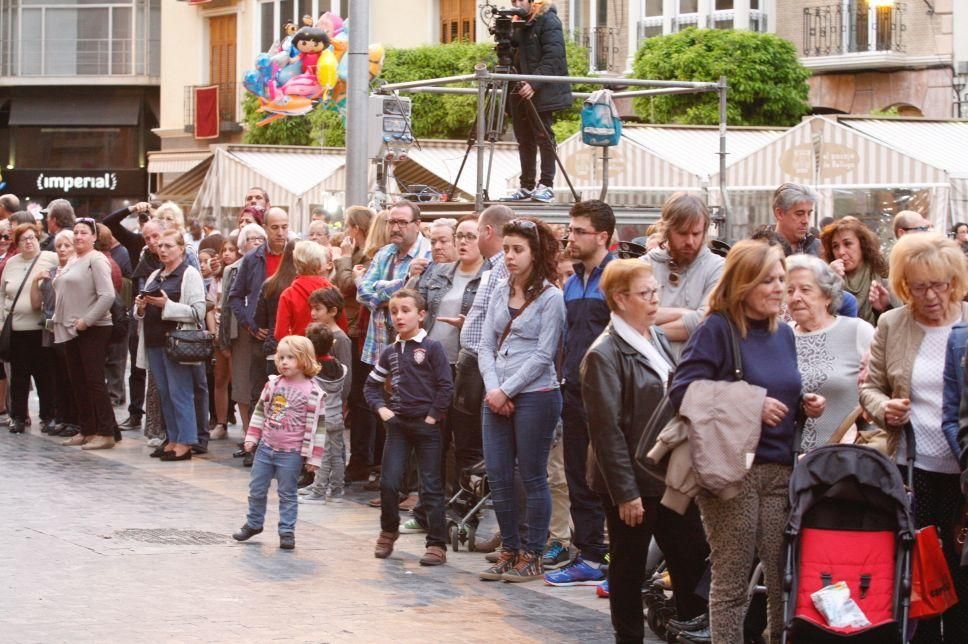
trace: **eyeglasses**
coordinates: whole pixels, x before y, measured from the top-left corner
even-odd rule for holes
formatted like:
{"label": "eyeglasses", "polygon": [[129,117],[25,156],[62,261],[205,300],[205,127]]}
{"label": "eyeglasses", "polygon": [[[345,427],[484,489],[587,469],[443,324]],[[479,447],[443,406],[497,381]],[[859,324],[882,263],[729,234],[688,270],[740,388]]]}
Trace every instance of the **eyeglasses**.
{"label": "eyeglasses", "polygon": [[37,237],[33,235],[27,236],[28,235],[24,235],[20,237],[20,242],[37,241]]}
{"label": "eyeglasses", "polygon": [[646,289],[641,291],[635,292],[628,291],[624,293],[629,295],[633,295],[637,296],[646,301],[651,301],[659,296],[661,288],[654,288],[652,289]]}
{"label": "eyeglasses", "polygon": [[478,240],[478,235],[473,233],[458,233],[454,236],[457,242],[465,241],[472,242]]}
{"label": "eyeglasses", "polygon": [[590,230],[585,230],[581,228],[567,228],[567,235],[569,236],[574,235],[578,236],[583,235],[596,235],[599,231]]}
{"label": "eyeglasses", "polygon": [[916,226],[914,227],[902,227],[901,230],[908,232],[915,231],[922,232],[926,232],[930,230],[930,226]]}
{"label": "eyeglasses", "polygon": [[389,228],[402,228],[414,222],[414,220],[407,220],[391,219],[387,220]]}
{"label": "eyeglasses", "polygon": [[950,282],[930,282],[932,283],[924,284],[908,285],[908,288],[913,295],[919,297],[923,297],[930,290],[940,297],[941,296],[947,294],[951,286]]}

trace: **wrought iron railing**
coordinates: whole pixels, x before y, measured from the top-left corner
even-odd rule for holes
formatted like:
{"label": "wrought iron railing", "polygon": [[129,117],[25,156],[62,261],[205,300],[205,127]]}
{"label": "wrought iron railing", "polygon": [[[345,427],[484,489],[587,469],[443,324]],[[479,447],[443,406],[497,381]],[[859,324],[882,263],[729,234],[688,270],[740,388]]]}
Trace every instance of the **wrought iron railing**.
{"label": "wrought iron railing", "polygon": [[904,19],[905,6],[902,2],[884,6],[871,6],[863,0],[844,2],[803,8],[803,52],[805,56],[826,56],[871,51],[904,51],[903,35],[906,30]]}
{"label": "wrought iron railing", "polygon": [[236,123],[238,119],[241,83],[225,83],[220,84],[184,86],[184,121],[186,127],[193,126],[195,121],[194,87],[209,87],[213,85],[217,85],[219,89],[219,117],[222,122]]}

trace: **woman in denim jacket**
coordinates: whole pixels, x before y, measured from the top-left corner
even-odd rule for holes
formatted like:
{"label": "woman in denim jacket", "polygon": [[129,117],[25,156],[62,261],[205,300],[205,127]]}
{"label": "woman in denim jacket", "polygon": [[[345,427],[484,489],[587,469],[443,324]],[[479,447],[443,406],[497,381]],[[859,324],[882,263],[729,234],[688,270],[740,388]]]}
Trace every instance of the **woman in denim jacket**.
{"label": "woman in denim jacket", "polygon": [[[502,549],[496,563],[480,574],[481,579],[519,582],[542,579],[541,558],[549,527],[551,503],[547,479],[547,462],[562,403],[555,363],[566,315],[562,292],[556,287],[558,242],[548,226],[536,219],[528,217],[511,220],[503,229],[505,260],[510,277],[496,286],[485,319],[479,354],[479,363],[486,393],[483,409],[483,446],[489,482],[502,539]],[[527,535],[521,544],[514,489],[515,464],[525,489]]]}

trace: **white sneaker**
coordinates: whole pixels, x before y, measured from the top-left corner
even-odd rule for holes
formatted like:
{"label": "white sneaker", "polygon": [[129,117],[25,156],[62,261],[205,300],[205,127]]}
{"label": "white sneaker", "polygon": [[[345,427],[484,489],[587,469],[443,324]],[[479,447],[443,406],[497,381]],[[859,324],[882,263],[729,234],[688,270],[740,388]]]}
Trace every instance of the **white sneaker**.
{"label": "white sneaker", "polygon": [[310,484],[298,489],[297,494],[301,496],[309,495],[313,490],[314,483]]}
{"label": "white sneaker", "polygon": [[164,442],[164,440],[160,438],[152,438],[148,439],[146,443],[148,447],[152,448],[156,448],[162,446]]}
{"label": "white sneaker", "polygon": [[328,502],[335,503],[342,503],[344,500],[344,490],[338,490],[330,493],[327,497]]}
{"label": "white sneaker", "polygon": [[228,434],[226,427],[222,424],[218,424],[213,427],[210,433],[210,440],[222,440],[227,438]]}
{"label": "white sneaker", "polygon": [[326,503],[326,496],[317,492],[313,491],[308,494],[299,496],[298,497],[298,503],[303,504],[317,504],[321,505]]}

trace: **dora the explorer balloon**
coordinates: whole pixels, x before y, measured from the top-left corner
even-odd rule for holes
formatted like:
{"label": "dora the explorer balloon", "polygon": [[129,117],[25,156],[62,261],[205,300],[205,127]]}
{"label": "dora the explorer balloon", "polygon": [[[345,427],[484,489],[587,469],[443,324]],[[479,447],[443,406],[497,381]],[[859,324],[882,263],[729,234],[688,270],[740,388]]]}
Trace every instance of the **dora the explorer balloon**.
{"label": "dora the explorer balloon", "polygon": [[311,75],[315,77],[317,69],[317,64],[322,52],[330,46],[330,39],[323,30],[313,27],[301,27],[292,38],[292,47],[298,51],[298,58],[294,58],[293,62],[298,59],[301,64],[303,73]]}

